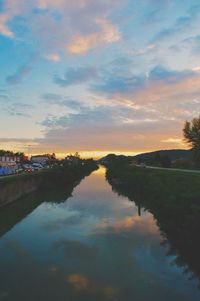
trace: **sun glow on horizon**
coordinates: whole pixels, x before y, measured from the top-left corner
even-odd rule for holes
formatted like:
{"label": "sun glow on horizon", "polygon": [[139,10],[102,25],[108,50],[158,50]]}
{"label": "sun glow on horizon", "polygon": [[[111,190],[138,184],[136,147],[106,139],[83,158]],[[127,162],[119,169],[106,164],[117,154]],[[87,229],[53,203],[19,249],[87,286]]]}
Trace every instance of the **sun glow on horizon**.
{"label": "sun glow on horizon", "polygon": [[[98,151],[94,150],[96,151],[82,151],[78,152],[82,159],[83,158],[87,159],[91,158],[95,159],[99,159],[103,157],[108,156],[106,155],[113,153],[111,154],[121,155],[132,156],[136,155],[142,152],[142,151],[135,152],[123,151],[115,151],[111,150],[105,151]],[[71,154],[75,154],[76,151],[57,152],[56,152],[55,150],[56,157],[59,159],[63,159],[67,156]],[[34,155],[48,153],[52,153],[52,151],[47,151],[43,152],[34,153],[36,152],[34,152],[29,155]]]}

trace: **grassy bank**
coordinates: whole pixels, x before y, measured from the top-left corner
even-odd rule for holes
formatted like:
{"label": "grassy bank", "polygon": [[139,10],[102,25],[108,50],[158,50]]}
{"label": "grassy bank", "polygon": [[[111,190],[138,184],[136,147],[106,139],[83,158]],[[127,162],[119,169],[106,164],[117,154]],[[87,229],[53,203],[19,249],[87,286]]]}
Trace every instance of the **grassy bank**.
{"label": "grassy bank", "polygon": [[169,170],[149,169],[145,169],[137,167],[130,166],[125,164],[116,164],[109,166],[107,173],[108,177],[115,179],[119,179],[123,184],[129,186],[133,186],[137,190],[141,188],[141,192],[149,196],[155,197],[159,197],[164,196],[162,204],[164,205],[165,201],[164,200],[167,195],[167,200],[176,201],[180,200],[180,199],[191,202],[191,200],[196,201],[200,204],[198,201],[200,197],[200,174],[194,172],[189,173],[178,171]]}
{"label": "grassy bank", "polygon": [[159,227],[163,238],[163,242],[168,242],[169,249],[168,253],[176,255],[176,263],[185,268],[185,271],[190,271],[200,279],[200,260],[199,262],[200,246],[199,232],[200,226],[200,174],[171,171],[147,169],[132,167],[127,164],[116,163],[108,166],[107,175],[107,179],[117,193],[128,197],[129,199],[153,214]]}

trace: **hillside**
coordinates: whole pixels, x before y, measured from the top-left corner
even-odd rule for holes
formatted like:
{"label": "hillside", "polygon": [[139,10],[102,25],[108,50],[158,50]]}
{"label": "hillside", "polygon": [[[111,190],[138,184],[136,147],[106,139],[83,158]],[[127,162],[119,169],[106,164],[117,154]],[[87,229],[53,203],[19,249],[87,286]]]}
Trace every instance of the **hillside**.
{"label": "hillside", "polygon": [[142,161],[142,160],[146,161],[151,160],[155,158],[155,156],[168,157],[173,161],[178,159],[182,159],[185,158],[185,159],[190,157],[192,153],[190,150],[177,149],[174,149],[170,150],[160,150],[152,152],[145,153],[139,154],[131,158],[136,159],[138,159]]}
{"label": "hillside", "polygon": [[99,163],[108,162],[113,159],[117,157],[118,159],[125,160],[137,160],[146,162],[147,161],[152,161],[157,156],[163,157],[167,157],[172,161],[179,159],[186,159],[190,157],[192,153],[191,150],[177,149],[173,149],[171,150],[160,150],[146,153],[142,153],[135,156],[126,156],[122,155],[118,156],[114,154],[109,154],[99,160],[98,159]]}

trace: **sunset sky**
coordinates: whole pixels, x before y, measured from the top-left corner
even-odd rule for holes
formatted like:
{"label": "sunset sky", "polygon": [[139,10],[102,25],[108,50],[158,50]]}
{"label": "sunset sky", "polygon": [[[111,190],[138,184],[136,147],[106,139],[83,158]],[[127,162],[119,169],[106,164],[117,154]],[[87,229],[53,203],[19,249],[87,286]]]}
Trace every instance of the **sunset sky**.
{"label": "sunset sky", "polygon": [[24,151],[28,153],[56,152],[61,156],[66,153],[78,151],[87,156],[100,156],[110,152],[123,153],[136,153],[160,149],[185,148],[182,139],[182,128],[185,121],[199,115],[200,111],[200,0],[54,0],[0,0],[0,126],[0,147]]}

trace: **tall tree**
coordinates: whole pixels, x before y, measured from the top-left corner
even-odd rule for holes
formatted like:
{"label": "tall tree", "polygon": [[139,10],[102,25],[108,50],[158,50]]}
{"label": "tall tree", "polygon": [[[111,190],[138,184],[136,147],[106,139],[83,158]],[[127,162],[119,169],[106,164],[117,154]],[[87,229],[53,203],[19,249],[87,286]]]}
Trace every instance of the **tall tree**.
{"label": "tall tree", "polygon": [[185,123],[183,130],[183,132],[185,140],[190,147],[192,148],[194,155],[195,164],[199,167],[200,167],[200,115],[198,118],[194,118],[191,122],[187,121]]}

